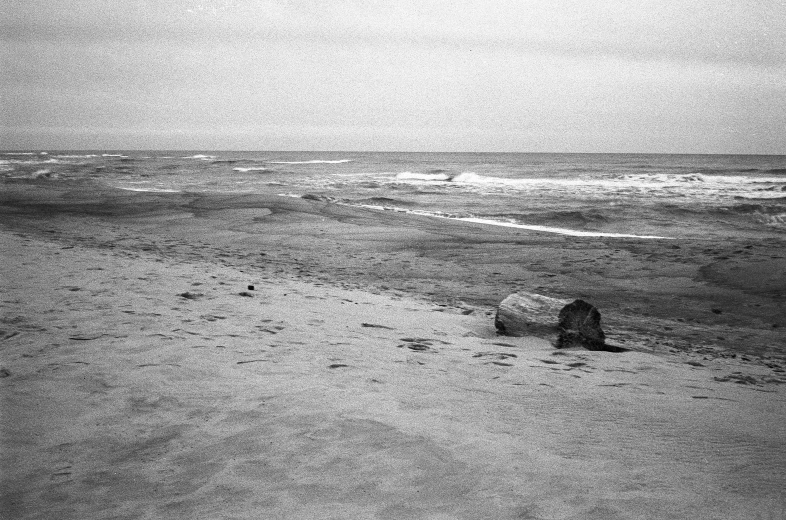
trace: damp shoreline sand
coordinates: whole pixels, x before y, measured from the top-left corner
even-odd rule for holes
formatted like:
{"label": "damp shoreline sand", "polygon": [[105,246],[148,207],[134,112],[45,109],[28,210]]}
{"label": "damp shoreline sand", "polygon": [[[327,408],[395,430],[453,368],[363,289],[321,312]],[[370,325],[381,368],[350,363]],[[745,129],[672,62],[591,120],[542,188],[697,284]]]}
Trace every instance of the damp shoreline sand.
{"label": "damp shoreline sand", "polygon": [[[728,243],[568,237],[274,196],[149,193],[41,184],[6,185],[2,192],[3,324],[2,329],[3,455],[2,509],[14,518],[257,518],[779,518],[786,509],[784,358],[778,329],[784,326],[782,243],[759,244],[743,238]],[[590,301],[600,308],[609,340],[633,350],[622,354],[554,349],[544,339],[498,337],[493,328],[494,305],[516,289]]]}

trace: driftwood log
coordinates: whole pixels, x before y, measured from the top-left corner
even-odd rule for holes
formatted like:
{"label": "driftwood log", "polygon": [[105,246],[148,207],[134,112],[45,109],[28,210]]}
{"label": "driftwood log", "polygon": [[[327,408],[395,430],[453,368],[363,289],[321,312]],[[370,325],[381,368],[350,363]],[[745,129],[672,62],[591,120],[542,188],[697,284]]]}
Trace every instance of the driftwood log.
{"label": "driftwood log", "polygon": [[499,304],[495,320],[495,326],[499,333],[510,336],[536,336],[554,340],[559,332],[557,318],[560,311],[570,302],[533,293],[519,292],[510,295]]}
{"label": "driftwood log", "polygon": [[558,318],[559,336],[555,345],[558,348],[582,347],[591,350],[608,350],[605,340],[605,334],[600,325],[601,316],[599,311],[592,305],[582,300],[578,299],[563,308],[559,313]]}
{"label": "driftwood log", "polygon": [[605,343],[605,334],[600,325],[600,312],[592,305],[582,300],[566,301],[532,293],[519,292],[510,295],[500,303],[495,319],[495,326],[500,334],[511,336],[535,336],[550,340],[558,348],[580,347],[592,350],[622,352],[626,350]]}

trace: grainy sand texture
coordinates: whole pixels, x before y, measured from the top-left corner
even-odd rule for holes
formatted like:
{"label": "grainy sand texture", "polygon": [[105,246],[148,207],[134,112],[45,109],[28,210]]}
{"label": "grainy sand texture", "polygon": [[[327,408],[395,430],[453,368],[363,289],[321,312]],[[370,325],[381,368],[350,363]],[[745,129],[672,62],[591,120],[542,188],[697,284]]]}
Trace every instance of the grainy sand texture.
{"label": "grainy sand texture", "polygon": [[[157,194],[59,187],[9,184],[0,201],[0,257],[2,261],[0,348],[2,412],[0,517],[12,519],[604,519],[778,519],[786,517],[786,378],[784,356],[784,261],[780,244],[672,242],[568,237],[331,205],[322,202],[280,197]],[[499,337],[493,327],[494,305],[516,289],[591,301],[601,310],[609,341],[632,349],[625,353],[556,350],[545,339]]]}

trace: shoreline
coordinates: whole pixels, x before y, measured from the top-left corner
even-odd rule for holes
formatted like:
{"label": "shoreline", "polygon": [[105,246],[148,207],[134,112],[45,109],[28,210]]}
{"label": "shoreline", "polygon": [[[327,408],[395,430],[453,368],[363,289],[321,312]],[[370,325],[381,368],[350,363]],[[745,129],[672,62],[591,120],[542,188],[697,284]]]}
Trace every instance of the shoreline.
{"label": "shoreline", "polygon": [[605,330],[612,336],[619,331],[619,341],[635,341],[632,347],[659,352],[674,350],[681,352],[711,351],[758,356],[786,356],[780,344],[786,318],[786,240],[757,240],[734,236],[722,243],[683,239],[656,241],[644,239],[597,237],[574,237],[363,208],[274,195],[169,193],[137,192],[98,187],[89,183],[73,186],[40,182],[6,186],[0,194],[0,212],[8,229],[104,249],[129,251],[145,248],[167,256],[206,260],[317,281],[429,299],[441,304],[489,310],[514,291],[535,292],[564,299],[583,298],[601,310]]}

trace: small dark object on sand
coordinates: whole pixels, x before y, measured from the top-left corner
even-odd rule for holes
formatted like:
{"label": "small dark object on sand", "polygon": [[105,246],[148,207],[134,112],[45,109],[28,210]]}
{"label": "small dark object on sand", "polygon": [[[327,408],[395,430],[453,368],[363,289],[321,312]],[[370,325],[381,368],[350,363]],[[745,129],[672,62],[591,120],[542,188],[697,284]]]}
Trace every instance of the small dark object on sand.
{"label": "small dark object on sand", "polygon": [[252,291],[255,290],[255,286],[253,285],[249,285],[247,286],[248,290]]}
{"label": "small dark object on sand", "polygon": [[395,330],[394,328],[382,325],[377,324],[365,323],[361,323],[361,326],[367,328],[380,328],[384,329]]}
{"label": "small dark object on sand", "polygon": [[248,297],[252,297],[254,296],[250,293],[245,291],[239,293],[240,296]]}
{"label": "small dark object on sand", "polygon": [[181,293],[177,296],[179,296],[186,299],[190,299],[194,300],[204,296],[203,294],[199,293],[183,292],[185,293]]}

